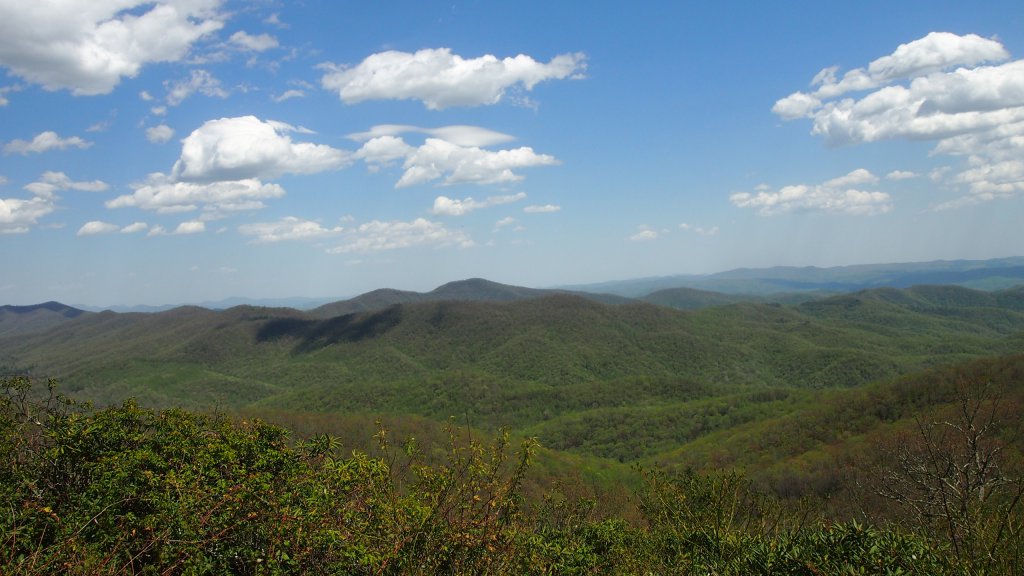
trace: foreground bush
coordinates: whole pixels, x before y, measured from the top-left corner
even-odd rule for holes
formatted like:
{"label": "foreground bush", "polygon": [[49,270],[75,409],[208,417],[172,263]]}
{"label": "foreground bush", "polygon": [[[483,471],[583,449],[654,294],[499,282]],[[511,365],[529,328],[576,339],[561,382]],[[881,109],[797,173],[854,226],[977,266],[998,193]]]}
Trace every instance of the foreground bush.
{"label": "foreground bush", "polygon": [[0,573],[7,574],[691,574],[961,574],[947,550],[913,534],[853,524],[820,525],[804,517],[795,523],[774,501],[758,495],[737,475],[706,476],[647,473],[637,500],[643,521],[636,525],[617,518],[593,519],[590,505],[549,495],[543,502],[522,503],[520,485],[535,445],[528,440],[512,459],[506,435],[486,445],[454,433],[441,463],[427,464],[412,440],[394,446],[383,429],[378,434],[381,454],[341,453],[335,441],[325,436],[294,443],[283,428],[175,410],[156,412],[129,403],[97,411],[86,410],[56,395],[52,386],[39,397],[25,378],[3,379],[0,414]]}

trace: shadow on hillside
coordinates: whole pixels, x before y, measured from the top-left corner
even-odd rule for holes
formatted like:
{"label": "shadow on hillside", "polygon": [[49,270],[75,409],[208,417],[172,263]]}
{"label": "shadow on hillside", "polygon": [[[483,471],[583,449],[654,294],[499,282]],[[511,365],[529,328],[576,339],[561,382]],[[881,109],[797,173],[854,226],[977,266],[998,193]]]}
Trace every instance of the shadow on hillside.
{"label": "shadow on hillside", "polygon": [[306,353],[321,349],[334,344],[356,342],[381,336],[399,324],[402,318],[402,309],[400,304],[375,313],[367,314],[348,314],[324,320],[308,320],[292,318],[282,318],[269,321],[261,327],[256,336],[258,342],[269,342],[289,338],[294,338],[300,340],[293,350],[294,353]]}

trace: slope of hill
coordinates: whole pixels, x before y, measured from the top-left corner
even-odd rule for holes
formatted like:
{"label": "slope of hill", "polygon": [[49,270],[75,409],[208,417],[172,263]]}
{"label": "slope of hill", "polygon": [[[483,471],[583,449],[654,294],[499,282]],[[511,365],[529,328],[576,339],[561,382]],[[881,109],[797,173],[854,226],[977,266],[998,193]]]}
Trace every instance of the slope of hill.
{"label": "slope of hill", "polygon": [[42,304],[26,306],[0,306],[0,337],[17,335],[43,331],[88,313],[86,311],[56,302],[51,301]]}
{"label": "slope of hill", "polygon": [[[156,314],[118,314],[107,312],[83,317],[46,332],[0,339],[0,364],[62,379],[73,392],[100,402],[116,402],[131,395],[156,406],[254,406],[318,411],[408,413],[443,420],[456,415],[482,426],[545,427],[545,436],[567,428],[590,429],[614,419],[647,422],[679,441],[681,423],[694,410],[723,410],[722,405],[684,405],[698,396],[753,397],[771,388],[806,389],[849,387],[929,367],[995,354],[1010,354],[1024,350],[1024,312],[1020,308],[1022,290],[988,293],[965,289],[919,288],[902,291],[871,291],[789,306],[742,303],[687,312],[641,303],[612,306],[565,294],[505,302],[441,301],[394,305],[379,311],[320,318],[289,309],[239,307],[221,312],[192,307]],[[788,400],[769,396],[762,405],[774,409]],[[758,410],[741,416],[742,420],[759,417]]]}
{"label": "slope of hill", "polygon": [[651,293],[639,299],[645,302],[683,310],[693,310],[740,303],[761,303],[796,304],[830,296],[831,294],[817,291],[799,292],[783,292],[765,295],[737,294],[729,294],[693,288],[680,287],[659,290]]}
{"label": "slope of hill", "polygon": [[562,290],[536,289],[503,284],[478,278],[447,283],[426,293],[388,289],[378,289],[347,300],[326,304],[312,310],[311,315],[318,318],[328,318],[352,313],[377,311],[396,304],[407,304],[419,302],[459,301],[482,302],[507,302],[537,298],[559,294],[574,294],[594,301],[612,304],[628,303],[629,299],[619,296],[597,293],[573,292]]}

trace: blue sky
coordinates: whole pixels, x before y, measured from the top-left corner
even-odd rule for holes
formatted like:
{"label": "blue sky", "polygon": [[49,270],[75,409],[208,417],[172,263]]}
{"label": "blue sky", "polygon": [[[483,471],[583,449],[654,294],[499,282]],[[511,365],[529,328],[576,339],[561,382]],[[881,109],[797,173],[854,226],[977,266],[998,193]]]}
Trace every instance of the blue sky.
{"label": "blue sky", "polygon": [[0,255],[0,303],[24,304],[51,300],[90,305],[186,303],[231,297],[349,296],[380,287],[427,290],[448,281],[476,276],[518,285],[545,286],[772,265],[834,265],[1022,255],[1024,245],[1024,12],[1016,2],[699,3],[395,2],[176,0],[71,0],[30,3],[0,0]]}

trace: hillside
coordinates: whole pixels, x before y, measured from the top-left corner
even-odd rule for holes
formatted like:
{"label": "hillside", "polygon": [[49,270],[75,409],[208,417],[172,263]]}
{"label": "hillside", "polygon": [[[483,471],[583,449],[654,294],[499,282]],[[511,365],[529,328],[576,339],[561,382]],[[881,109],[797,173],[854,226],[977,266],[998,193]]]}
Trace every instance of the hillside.
{"label": "hillside", "polygon": [[347,300],[322,305],[311,311],[309,315],[319,318],[328,318],[353,313],[377,311],[398,304],[410,304],[420,302],[463,301],[470,302],[508,302],[538,298],[561,294],[573,294],[587,299],[610,304],[628,303],[628,298],[606,294],[530,288],[508,285],[477,278],[446,283],[427,293],[387,289],[378,289]]}
{"label": "hillside", "polygon": [[[879,471],[899,469],[901,450],[921,444],[921,426],[961,419],[964,398],[982,398],[998,423],[984,439],[999,447],[1000,469],[1013,479],[1024,474],[1019,428],[1024,393],[1024,287],[988,292],[956,286],[877,288],[790,304],[743,301],[685,311],[640,301],[611,305],[567,293],[532,295],[472,282],[462,287],[500,302],[462,299],[395,303],[376,310],[325,317],[286,308],[240,306],[221,312],[190,306],[153,314],[84,313],[43,331],[0,338],[0,363],[6,371],[58,378],[74,397],[112,406],[132,397],[145,407],[182,407],[289,425],[299,439],[332,443],[335,451],[372,450],[378,421],[391,428],[392,439],[414,438],[431,466],[444,461],[448,422],[466,426],[470,438],[504,427],[515,438],[536,438],[540,445],[531,475],[522,478],[524,500],[560,516],[593,499],[596,518],[644,518],[644,489],[672,477],[680,489],[725,490],[731,474],[742,473],[752,498],[775,497],[773,513],[813,514],[824,524],[869,516],[882,524],[907,522],[917,530],[922,521],[878,496],[886,482]],[[717,295],[675,291],[709,304]],[[158,429],[182,413],[152,419]],[[131,403],[121,410],[139,414]],[[699,491],[687,499],[710,497]]]}
{"label": "hillside", "polygon": [[0,337],[13,336],[46,330],[59,325],[88,313],[86,311],[52,301],[36,305],[22,306],[0,305]]}
{"label": "hillside", "polygon": [[[0,366],[60,378],[74,394],[104,404],[135,397],[146,405],[378,414],[413,414],[443,422],[451,416],[484,428],[503,426],[526,430],[557,447],[599,457],[627,460],[649,457],[711,432],[764,418],[807,398],[798,391],[848,388],[929,368],[992,355],[1024,352],[1024,289],[988,293],[958,287],[918,287],[906,290],[878,289],[791,305],[742,303],[684,312],[644,303],[606,305],[566,293],[504,302],[448,301],[396,304],[382,310],[323,318],[289,309],[238,307],[219,312],[190,307],[154,314],[103,313],[83,316],[46,332],[0,339]],[[606,433],[626,440],[602,439]]]}

